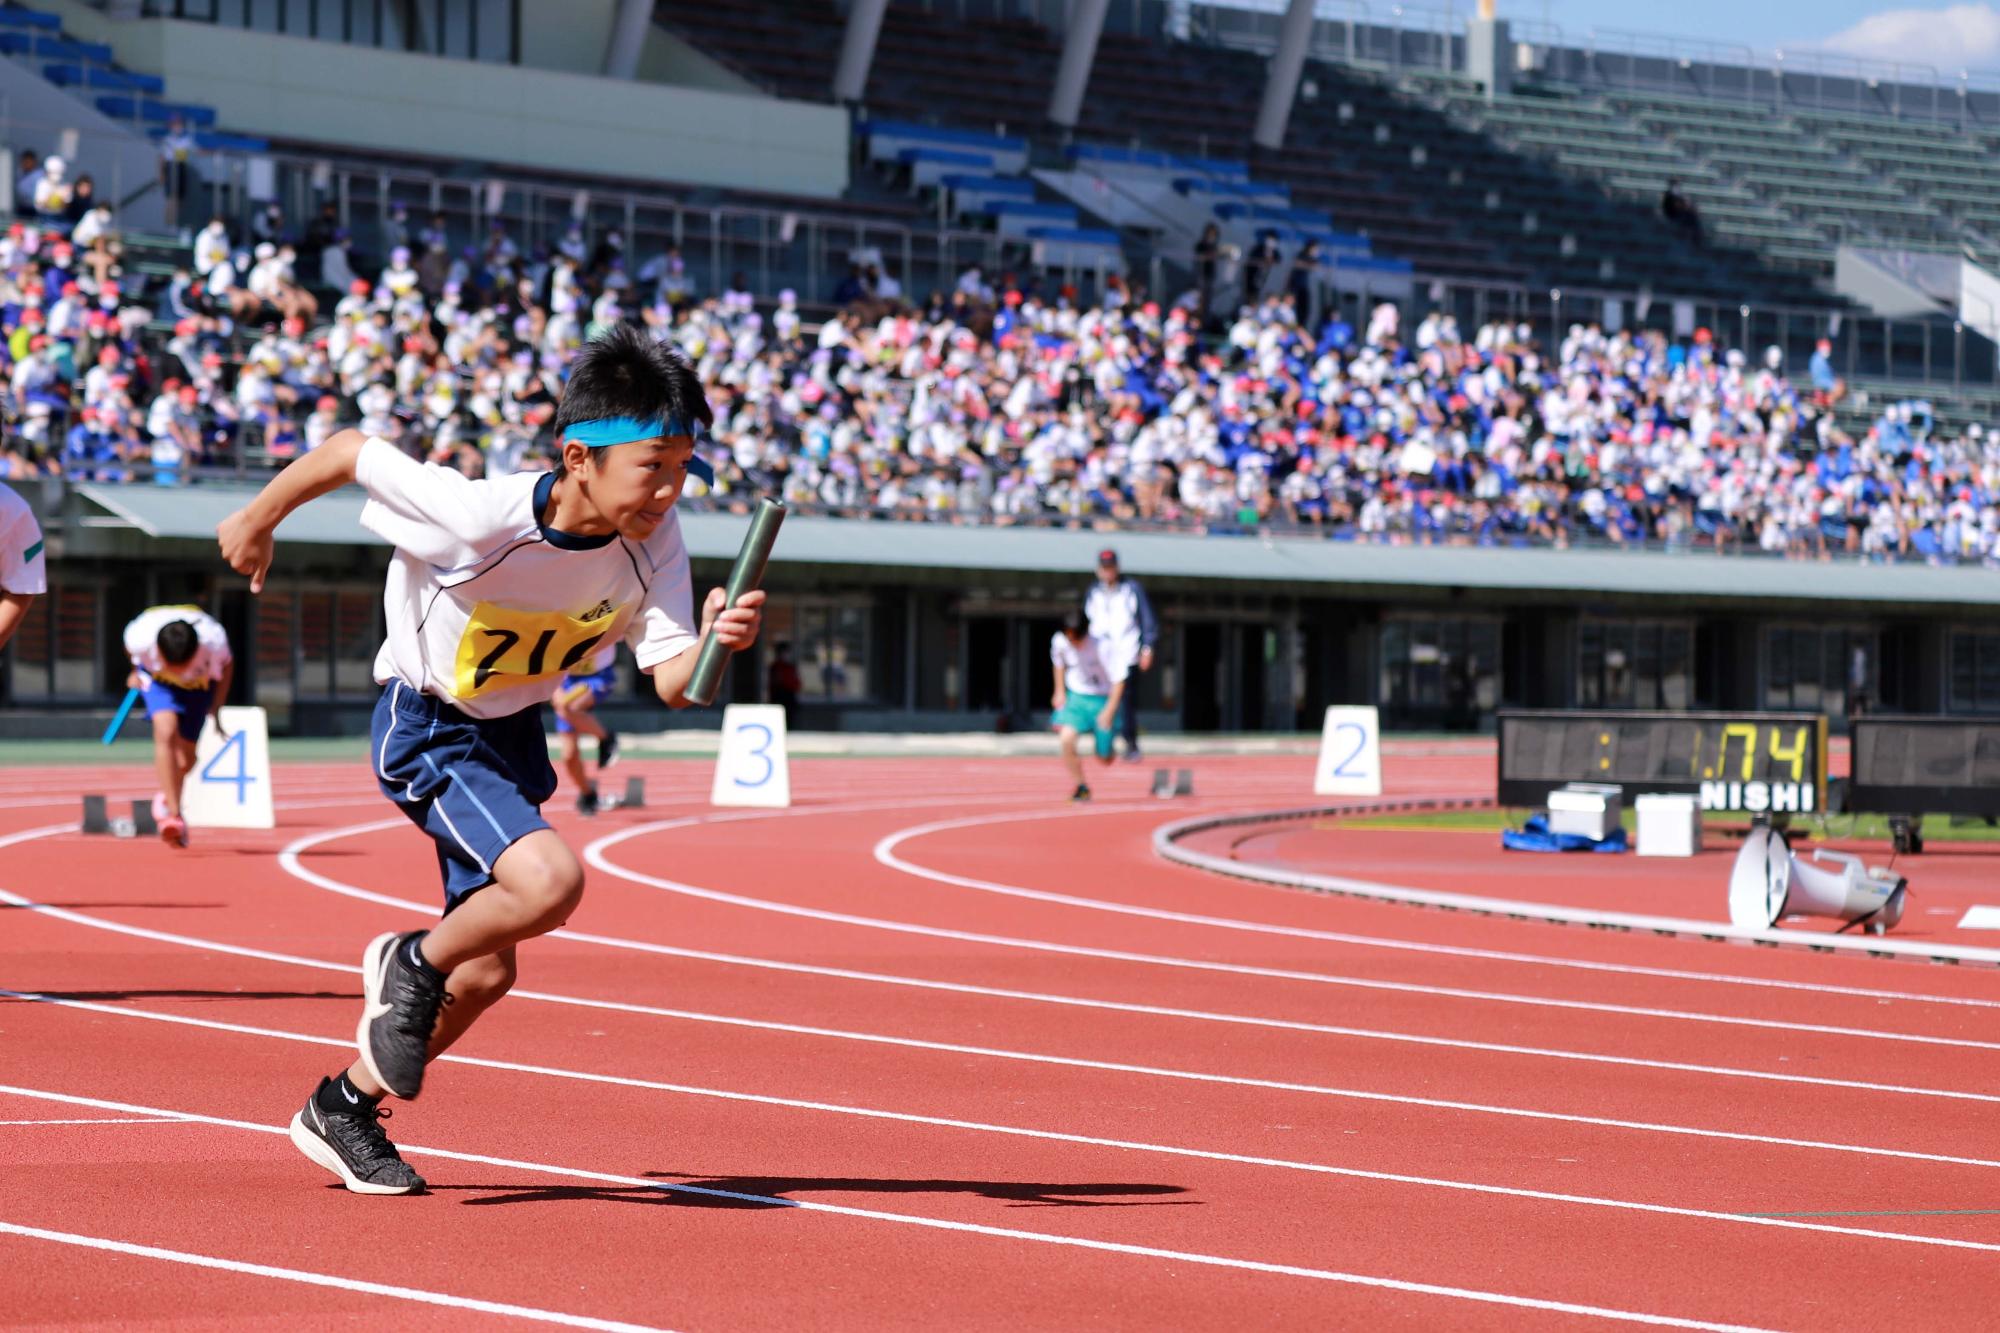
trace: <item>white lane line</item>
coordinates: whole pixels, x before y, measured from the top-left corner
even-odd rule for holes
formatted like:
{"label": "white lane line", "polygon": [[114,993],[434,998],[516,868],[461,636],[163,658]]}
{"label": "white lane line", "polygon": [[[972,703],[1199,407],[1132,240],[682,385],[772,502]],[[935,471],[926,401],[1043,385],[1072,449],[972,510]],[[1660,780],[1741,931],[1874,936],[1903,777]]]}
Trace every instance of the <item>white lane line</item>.
{"label": "white lane line", "polygon": [[[564,929],[549,937],[646,954],[811,976],[1085,1009],[1484,1053],[1866,1092],[2000,1104],[2000,1095],[1670,1061],[1462,1039],[983,986],[702,951]],[[200,950],[331,971],[354,972],[352,965],[301,957],[105,920],[38,903],[0,888],[0,901],[79,926]],[[433,907],[346,885],[306,869],[295,855],[300,846],[404,824],[398,819],[328,831],[291,845],[286,870],[307,882],[341,895],[435,918],[439,912]],[[66,830],[66,825],[0,836],[0,849],[29,838]]]}
{"label": "white lane line", "polygon": [[[1234,1270],[1295,1277],[1517,1308],[1570,1314],[1655,1326],[1707,1330],[1717,1333],[1765,1333],[1755,1328],[1426,1283],[1039,1232],[736,1191],[400,1143],[402,1153],[673,1194],[685,1194],[995,1238],[1188,1263]],[[189,1112],[163,1110],[56,1092],[0,1085],[0,1092],[101,1109],[159,1113],[209,1125],[275,1135],[287,1133],[280,1127]]]}
{"label": "white lane line", "polygon": [[[705,1087],[445,1053],[434,1060],[485,1069],[700,1098],[1025,1139],[1125,1151],[1463,1193],[1739,1225],[1766,1225],[1923,1246],[2000,1254],[2000,1244],[1694,1208],[1385,1171],[1000,1124]],[[126,1018],[276,1040],[351,1049],[352,1040],[46,996],[0,991],[18,1000]]]}
{"label": "white lane line", "polygon": [[1007,948],[1172,969],[1211,972],[1370,991],[1741,1028],[2000,1052],[2000,1042],[1993,1042],[1659,1008],[1561,999],[1347,976],[1341,974],[1178,957],[947,928],[808,907],[713,890],[628,869],[610,860],[604,851],[634,837],[705,822],[704,816],[639,824],[595,840],[584,848],[585,861],[595,868],[638,884],[677,894],[791,916],[863,928]]}
{"label": "white lane line", "polygon": [[0,1220],[0,1234],[184,1265],[494,1315],[614,1333],[656,1333],[656,1327],[602,1319],[310,1271],[249,1262],[31,1226]]}
{"label": "white lane line", "polygon": [[125,1117],[117,1118],[41,1119],[26,1119],[0,1120],[0,1127],[154,1124],[167,1123],[184,1123],[176,1118],[168,1117]]}
{"label": "white lane line", "polygon": [[[1613,1128],[1954,1165],[2000,1168],[2000,1160],[1746,1133],[1486,1104],[1085,1059],[787,1023],[515,988],[509,995],[522,1000],[685,1021],[1016,1061],[1454,1111]],[[1260,1025],[1320,1034],[1389,1036],[1324,1026],[1014,992],[939,982],[947,990],[1169,1016]],[[81,925],[102,927],[166,943],[314,969],[356,973],[356,966],[102,922],[59,909],[46,909],[50,915]],[[814,975],[925,985],[912,979],[802,966],[773,965]],[[352,889],[369,900],[435,916],[435,912],[413,903]],[[759,965],[758,961],[660,947],[674,956]],[[562,931],[565,937],[595,943],[636,944]],[[21,901],[0,890],[0,900]],[[1838,1085],[1883,1090],[1880,1085]]]}
{"label": "white lane line", "polygon": [[[900,873],[968,889],[1119,914],[1240,931],[1445,956],[1565,968],[1604,973],[1798,991],[1810,993],[2000,1009],[2000,1000],[1938,996],[1908,992],[1573,959],[1273,924],[1134,905],[962,876],[920,865],[896,852],[904,842],[942,832],[1047,817],[1044,813],[1010,812],[936,822],[899,830],[880,839],[873,849],[874,860]],[[2000,909],[1996,911],[1996,926],[2000,926]]]}

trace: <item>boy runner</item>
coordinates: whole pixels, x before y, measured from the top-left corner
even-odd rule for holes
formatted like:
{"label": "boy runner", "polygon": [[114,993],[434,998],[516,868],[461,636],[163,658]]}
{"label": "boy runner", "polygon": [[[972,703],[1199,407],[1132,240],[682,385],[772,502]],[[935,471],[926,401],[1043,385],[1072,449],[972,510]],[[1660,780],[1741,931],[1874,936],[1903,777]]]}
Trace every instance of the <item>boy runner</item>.
{"label": "boy runner", "polygon": [[597,815],[599,808],[599,790],[586,773],[578,733],[596,737],[599,774],[616,760],[618,736],[594,716],[595,705],[610,694],[616,684],[615,660],[607,655],[601,668],[582,674],[565,674],[553,701],[562,764],[578,789],[577,810],[584,815]]}
{"label": "boy runner", "polygon": [[704,636],[740,651],[756,641],[764,595],[748,592],[728,611],[720,588],[709,592],[696,632],[689,562],[673,508],[688,474],[708,471],[693,455],[695,434],[713,418],[694,370],[683,354],[621,325],[585,346],[573,366],[554,422],[562,453],[558,472],[475,481],[442,467],[420,465],[383,440],[345,429],[279,473],[251,503],[218,526],[222,555],[260,591],[273,559],[273,530],[298,506],[356,480],[369,492],[361,523],[396,546],[385,589],[387,638],[373,671],[383,690],[374,714],[371,754],[381,790],[433,839],[444,884],[445,915],[433,929],[378,935],[363,954],[364,1002],[354,1065],[320,1083],[290,1124],[293,1144],[357,1193],[402,1194],[425,1188],[381,1129],[383,1097],[416,1098],[427,1062],[449,1046],[515,982],[517,944],[562,926],[581,900],[584,873],[575,855],[541,817],[539,808],[557,788],[540,719],[562,677],[622,638],[664,702],[680,707]]}
{"label": "boy runner", "polygon": [[140,691],[153,732],[156,772],[161,785],[151,805],[162,840],[179,849],[188,845],[188,831],[181,809],[182,786],[196,759],[196,746],[206,717],[214,715],[221,731],[220,710],[227,698],[233,674],[233,659],[225,630],[211,616],[193,605],[153,606],[136,617],[124,629],[123,644],[133,666],[127,685]]}
{"label": "boy runner", "polygon": [[1063,761],[1075,786],[1070,801],[1089,801],[1091,794],[1083,774],[1083,763],[1076,746],[1081,734],[1088,732],[1094,736],[1095,752],[1100,762],[1108,765],[1113,760],[1113,738],[1125,685],[1125,670],[1121,667],[1107,667],[1100,643],[1088,633],[1085,613],[1075,608],[1064,615],[1061,628],[1051,639],[1051,660],[1054,667],[1053,724],[1061,737]]}

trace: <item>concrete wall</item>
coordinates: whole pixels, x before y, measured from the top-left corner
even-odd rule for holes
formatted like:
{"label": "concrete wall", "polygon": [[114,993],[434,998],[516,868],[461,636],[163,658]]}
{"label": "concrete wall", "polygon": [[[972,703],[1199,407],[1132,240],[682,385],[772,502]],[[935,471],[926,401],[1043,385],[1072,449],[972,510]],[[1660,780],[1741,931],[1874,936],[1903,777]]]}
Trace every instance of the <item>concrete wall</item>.
{"label": "concrete wall", "polygon": [[[71,0],[50,0],[75,36],[110,43],[125,67],[165,77],[170,98],[214,105],[223,128],[281,138],[401,151],[448,152],[473,161],[829,197],[838,196],[847,185],[848,124],[838,108],[705,88],[606,80],[591,73],[454,60],[172,20],[114,21]],[[574,5],[575,29],[561,36],[547,29],[552,6],[531,5],[524,14],[523,58],[596,70],[601,65],[612,0],[582,0]],[[741,82],[658,29],[642,60],[642,74],[686,70],[714,84]],[[531,38],[528,13],[539,13]]]}

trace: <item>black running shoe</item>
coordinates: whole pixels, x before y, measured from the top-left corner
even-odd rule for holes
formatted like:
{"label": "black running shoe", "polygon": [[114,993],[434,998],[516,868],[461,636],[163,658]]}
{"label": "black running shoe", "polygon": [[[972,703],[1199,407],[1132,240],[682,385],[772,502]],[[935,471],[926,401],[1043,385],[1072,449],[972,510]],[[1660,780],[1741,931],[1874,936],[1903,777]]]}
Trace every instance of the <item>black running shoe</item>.
{"label": "black running shoe", "polygon": [[1069,798],[1072,803],[1088,802],[1091,798],[1091,792],[1088,786],[1079,784]]}
{"label": "black running shoe", "polygon": [[353,1112],[328,1113],[322,1109],[318,1099],[333,1080],[323,1078],[319,1088],[290,1122],[289,1136],[297,1148],[312,1161],[335,1174],[350,1192],[387,1195],[423,1192],[427,1186],[421,1176],[402,1159],[379,1122],[391,1117],[390,1110],[368,1102],[359,1103]]}
{"label": "black running shoe", "polygon": [[413,1099],[420,1094],[429,1043],[441,1004],[449,1001],[442,975],[415,967],[406,955],[412,941],[420,941],[427,931],[380,935],[368,946],[363,959],[364,1010],[357,1034],[357,1048],[367,1069],[379,1083],[400,1098]]}
{"label": "black running shoe", "polygon": [[600,772],[610,767],[615,760],[618,752],[619,742],[617,733],[608,729],[600,740],[598,748],[598,767]]}
{"label": "black running shoe", "polygon": [[600,799],[597,789],[593,787],[584,790],[577,798],[576,807],[578,813],[587,816],[593,816],[600,812]]}

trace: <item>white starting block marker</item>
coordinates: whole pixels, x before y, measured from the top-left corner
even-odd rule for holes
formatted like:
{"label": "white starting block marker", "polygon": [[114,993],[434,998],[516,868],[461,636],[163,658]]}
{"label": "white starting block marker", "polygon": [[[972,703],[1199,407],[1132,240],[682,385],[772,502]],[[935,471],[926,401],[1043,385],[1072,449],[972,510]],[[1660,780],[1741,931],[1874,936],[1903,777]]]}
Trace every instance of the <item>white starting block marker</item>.
{"label": "white starting block marker", "polygon": [[1958,924],[1961,929],[1977,929],[2000,930],[2000,907],[1980,905],[1968,908]]}
{"label": "white starting block marker", "polygon": [[275,828],[273,791],[265,709],[258,707],[231,706],[221,709],[221,720],[229,735],[218,735],[213,717],[206,720],[197,744],[196,762],[184,781],[181,798],[182,812],[191,828]]}
{"label": "white starting block marker", "polygon": [[1330,706],[1326,710],[1313,790],[1316,795],[1380,795],[1382,791],[1378,712],[1374,706]]}
{"label": "white starting block marker", "polygon": [[711,805],[785,808],[791,805],[784,708],[774,704],[731,704],[725,707],[718,758],[711,795]]}

